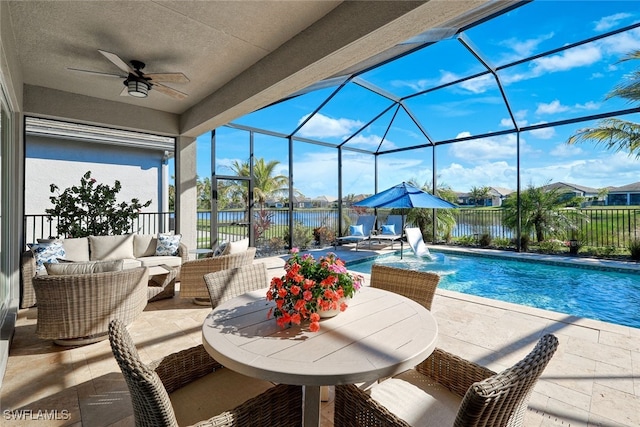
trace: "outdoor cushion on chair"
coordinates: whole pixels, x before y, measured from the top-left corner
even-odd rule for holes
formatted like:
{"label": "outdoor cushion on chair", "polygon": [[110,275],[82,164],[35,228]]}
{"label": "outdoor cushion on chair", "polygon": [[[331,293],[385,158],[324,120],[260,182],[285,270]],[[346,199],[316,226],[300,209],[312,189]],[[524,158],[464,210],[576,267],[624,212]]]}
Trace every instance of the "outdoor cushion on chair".
{"label": "outdoor cushion on chair", "polygon": [[135,425],[140,426],[158,427],[194,424],[202,420],[202,425],[238,427],[289,426],[299,426],[302,418],[302,390],[300,386],[276,385],[236,373],[224,367],[211,357],[201,345],[168,355],[161,360],[147,365],[140,360],[136,347],[124,324],[114,319],[109,326],[109,338],[113,354],[124,376],[132,399]]}
{"label": "outdoor cushion on chair", "polygon": [[423,362],[414,369],[409,370],[373,386],[365,391],[352,384],[336,386],[334,426],[395,426],[408,427],[447,426],[464,427],[487,426],[521,426],[530,396],[536,383],[558,346],[558,339],[549,334],[542,337],[534,348],[524,359],[498,374],[477,364],[467,361],[438,348]]}
{"label": "outdoor cushion on chair", "polygon": [[356,224],[349,227],[349,235],[340,237],[337,238],[334,247],[339,243],[347,242],[350,243],[356,242],[356,252],[360,242],[370,239],[372,231],[374,227],[376,219],[376,215],[362,215],[358,217]]}

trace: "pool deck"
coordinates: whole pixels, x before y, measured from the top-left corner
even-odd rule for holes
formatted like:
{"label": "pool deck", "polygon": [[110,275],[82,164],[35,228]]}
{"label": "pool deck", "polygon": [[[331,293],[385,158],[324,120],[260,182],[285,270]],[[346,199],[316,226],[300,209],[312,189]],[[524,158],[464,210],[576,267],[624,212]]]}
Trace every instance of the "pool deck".
{"label": "pool deck", "polygon": [[[497,371],[510,366],[526,354],[544,333],[554,333],[560,341],[560,346],[535,388],[525,420],[524,426],[640,426],[640,329],[621,326],[464,294],[438,289],[431,309],[439,324],[438,346]],[[21,421],[3,419],[3,426],[134,426],[132,410],[126,386],[106,341],[82,347],[64,349],[35,336],[36,308],[19,310],[19,318],[0,395],[0,410],[67,410],[70,419]],[[141,317],[128,326],[142,358],[147,361],[201,343],[201,325],[210,308],[193,305],[188,299],[180,299],[178,294],[175,298],[149,303]],[[371,251],[365,243],[357,252],[352,245],[329,249],[347,262],[391,252],[387,247],[373,246]],[[554,262],[564,258],[569,262],[638,269],[638,264],[565,257],[551,257]],[[285,257],[255,259],[267,264],[270,277],[282,275]],[[323,426],[332,426],[332,401],[323,404]],[[517,254],[506,252],[511,256],[537,257],[532,254]],[[437,245],[433,250],[446,249]]]}

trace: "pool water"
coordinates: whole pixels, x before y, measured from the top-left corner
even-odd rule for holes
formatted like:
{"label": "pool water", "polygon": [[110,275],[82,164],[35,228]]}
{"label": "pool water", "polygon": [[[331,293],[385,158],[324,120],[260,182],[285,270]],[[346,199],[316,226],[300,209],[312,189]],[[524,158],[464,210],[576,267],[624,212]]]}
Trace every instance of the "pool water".
{"label": "pool water", "polygon": [[383,256],[371,261],[359,263],[349,263],[348,269],[369,274],[373,263],[423,271],[432,271],[442,276],[438,288],[525,305],[572,315],[640,328],[640,273],[573,267],[495,257],[487,257],[433,252],[437,260],[432,261],[405,254],[402,260],[399,255]]}

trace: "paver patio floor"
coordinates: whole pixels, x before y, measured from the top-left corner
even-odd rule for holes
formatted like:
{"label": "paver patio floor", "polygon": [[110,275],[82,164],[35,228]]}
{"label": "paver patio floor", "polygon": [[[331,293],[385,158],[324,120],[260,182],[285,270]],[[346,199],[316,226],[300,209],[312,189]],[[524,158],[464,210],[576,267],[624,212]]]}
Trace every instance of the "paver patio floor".
{"label": "paver patio floor", "polygon": [[[525,421],[525,426],[640,426],[640,329],[621,326],[438,289],[433,305],[433,313],[439,325],[438,346],[497,371],[510,366],[526,354],[544,333],[553,333],[560,339],[560,346],[535,389]],[[36,308],[19,311],[19,318],[0,395],[3,425],[38,426],[133,426],[132,408],[126,386],[106,341],[82,347],[66,349],[35,337]],[[194,305],[178,295],[174,298],[150,303],[141,317],[130,325],[129,329],[143,359],[150,361],[177,350],[199,344],[201,340],[201,324],[211,308]],[[282,274],[283,258],[273,257],[255,260],[267,264],[271,277]],[[337,248],[338,255],[347,261],[372,254],[369,250],[354,251],[351,246]],[[332,426],[332,401],[323,404],[323,425]],[[10,411],[32,410],[32,420],[13,420]],[[39,411],[57,410],[57,420],[35,419]]]}

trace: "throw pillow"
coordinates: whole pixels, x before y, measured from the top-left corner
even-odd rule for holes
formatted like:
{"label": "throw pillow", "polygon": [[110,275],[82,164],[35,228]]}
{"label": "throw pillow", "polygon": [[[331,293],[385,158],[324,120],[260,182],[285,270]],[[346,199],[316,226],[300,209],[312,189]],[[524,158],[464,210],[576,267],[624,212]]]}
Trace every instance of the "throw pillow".
{"label": "throw pillow", "polygon": [[226,254],[232,254],[244,252],[249,249],[248,248],[249,244],[249,238],[245,238],[240,240],[232,242],[229,244],[230,248]]}
{"label": "throw pillow", "polygon": [[382,228],[382,234],[385,235],[395,235],[395,225],[393,224],[389,225],[383,225]]}
{"label": "throw pillow", "polygon": [[31,244],[29,246],[34,255],[37,270],[42,271],[45,269],[44,263],[58,263],[58,258],[65,258],[65,252],[64,247],[61,241],[57,240],[51,242]]}
{"label": "throw pillow", "polygon": [[178,255],[178,251],[181,237],[181,234],[164,234],[160,233],[162,234],[158,234],[157,244],[155,254],[157,256],[174,256]]}
{"label": "throw pillow", "polygon": [[352,236],[364,236],[364,234],[363,225],[361,224],[359,225],[351,225],[349,228],[349,234]]}
{"label": "throw pillow", "polygon": [[48,275],[70,275],[87,274],[108,272],[117,271],[122,271],[124,262],[123,260],[117,260],[113,261],[97,261],[68,263],[44,263]]}
{"label": "throw pillow", "polygon": [[228,252],[230,248],[229,242],[221,242],[216,248],[213,253],[213,256],[216,257],[228,254]]}

